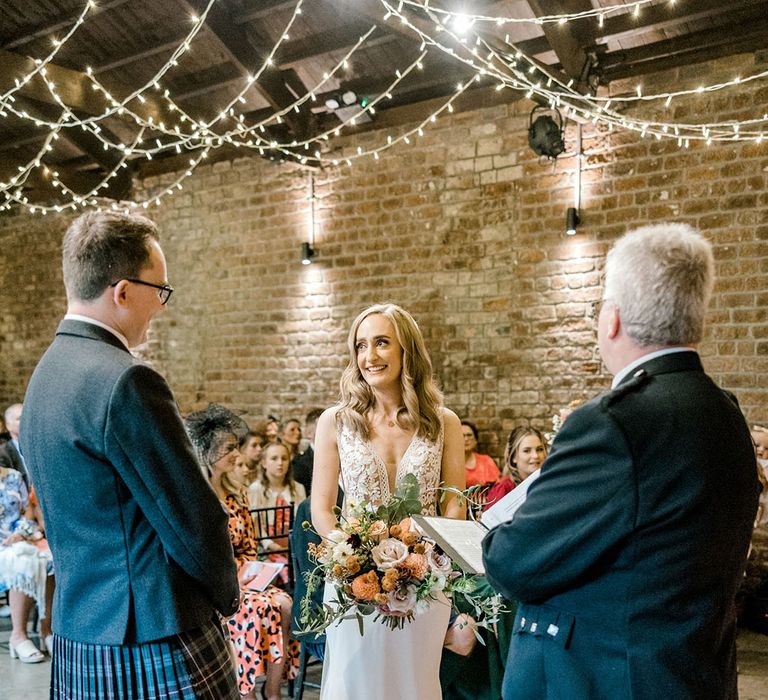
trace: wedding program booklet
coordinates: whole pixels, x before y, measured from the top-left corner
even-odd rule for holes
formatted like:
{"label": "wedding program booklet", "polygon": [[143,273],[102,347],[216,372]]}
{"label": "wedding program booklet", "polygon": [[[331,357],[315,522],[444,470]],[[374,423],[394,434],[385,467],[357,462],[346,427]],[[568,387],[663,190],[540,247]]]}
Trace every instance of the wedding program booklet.
{"label": "wedding program booklet", "polygon": [[514,489],[482,514],[481,521],[465,520],[457,520],[446,517],[414,515],[412,519],[426,534],[437,542],[440,546],[461,568],[465,573],[482,575],[485,573],[482,558],[482,541],[487,531],[502,523],[511,521],[519,508],[525,502],[530,485],[538,478],[541,471],[537,470]]}
{"label": "wedding program booklet", "polygon": [[255,560],[250,562],[244,573],[245,576],[254,576],[244,587],[254,591],[263,591],[267,588],[283,569],[285,565],[284,563]]}

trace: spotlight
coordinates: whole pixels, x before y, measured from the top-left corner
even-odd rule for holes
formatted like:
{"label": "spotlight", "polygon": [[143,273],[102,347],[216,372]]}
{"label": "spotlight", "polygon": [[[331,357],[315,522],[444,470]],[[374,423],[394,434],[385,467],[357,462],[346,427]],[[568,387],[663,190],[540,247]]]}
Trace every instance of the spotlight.
{"label": "spotlight", "polygon": [[[539,106],[535,106],[529,117],[529,145],[536,154],[554,159],[565,150],[563,139],[563,123],[562,116],[558,110]],[[539,116],[534,120],[534,114],[540,110],[548,111],[557,116],[557,122],[548,114]]]}
{"label": "spotlight", "polygon": [[313,256],[315,256],[316,252],[312,247],[309,242],[303,242],[301,249],[301,262],[303,265],[307,265],[311,264]]}
{"label": "spotlight", "polygon": [[341,96],[343,103],[347,106],[354,105],[357,101],[357,94],[353,91],[349,90],[344,92]]}
{"label": "spotlight", "polygon": [[338,99],[333,96],[325,101],[325,105],[328,109],[332,111],[337,109],[340,107],[340,103]]}
{"label": "spotlight", "polygon": [[573,207],[568,207],[566,215],[566,235],[572,236],[576,234],[578,226],[581,222],[577,209]]}

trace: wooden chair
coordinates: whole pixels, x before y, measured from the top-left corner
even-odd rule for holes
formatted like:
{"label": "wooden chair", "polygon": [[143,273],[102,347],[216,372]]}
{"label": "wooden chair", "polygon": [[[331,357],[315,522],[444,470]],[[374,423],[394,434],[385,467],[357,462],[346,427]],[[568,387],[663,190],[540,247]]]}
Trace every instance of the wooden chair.
{"label": "wooden chair", "polygon": [[291,554],[290,536],[294,523],[294,505],[290,504],[267,507],[253,508],[249,510],[253,521],[256,533],[256,541],[258,545],[270,541],[278,544],[280,548],[263,552],[267,555],[280,555],[284,555],[288,579],[288,591],[292,592],[295,580],[295,576]]}

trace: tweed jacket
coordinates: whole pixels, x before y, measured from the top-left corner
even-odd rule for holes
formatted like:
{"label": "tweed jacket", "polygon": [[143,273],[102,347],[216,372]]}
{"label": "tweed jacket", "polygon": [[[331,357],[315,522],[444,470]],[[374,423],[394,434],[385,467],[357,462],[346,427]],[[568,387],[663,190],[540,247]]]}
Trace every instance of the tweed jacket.
{"label": "tweed jacket", "polygon": [[229,615],[237,609],[239,598],[236,568],[228,535],[226,513],[203,476],[170,389],[162,377],[143,362],[133,357],[112,333],[93,324],[65,318],[33,374],[26,395],[21,427],[22,449],[44,514],[56,575],[53,632],[73,641],[109,645],[121,645],[151,641],[201,626],[216,610]]}

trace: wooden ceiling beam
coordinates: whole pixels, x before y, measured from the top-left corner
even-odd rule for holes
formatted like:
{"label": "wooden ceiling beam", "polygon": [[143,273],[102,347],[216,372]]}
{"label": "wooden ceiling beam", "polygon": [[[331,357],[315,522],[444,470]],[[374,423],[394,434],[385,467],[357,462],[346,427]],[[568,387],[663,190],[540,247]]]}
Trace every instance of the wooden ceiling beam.
{"label": "wooden ceiling beam", "polygon": [[256,0],[258,7],[240,12],[233,16],[233,21],[239,25],[249,23],[255,20],[259,20],[271,13],[291,8],[295,8],[296,4],[296,0]]}
{"label": "wooden ceiling beam", "polygon": [[[562,24],[556,23],[544,23],[542,27],[545,37],[555,53],[563,70],[567,77],[576,81],[576,87],[584,87],[582,79],[588,59],[586,48],[594,44],[595,38],[590,25],[582,21]],[[559,0],[527,0],[530,7],[536,17],[586,11],[592,9],[592,4],[587,0],[570,0],[566,3]]]}
{"label": "wooden ceiling beam", "polygon": [[664,61],[681,57],[697,55],[696,63],[707,59],[707,52],[711,52],[713,57],[724,55],[718,47],[731,46],[730,53],[738,53],[741,45],[756,37],[768,35],[768,19],[761,14],[739,22],[664,40],[629,49],[608,53],[602,57],[601,62],[606,78],[613,80],[623,76],[627,71],[634,72],[641,68],[644,74],[664,69]]}
{"label": "wooden ceiling beam", "polygon": [[747,32],[738,37],[733,37],[728,40],[714,43],[709,46],[693,47],[686,51],[681,51],[674,55],[661,56],[636,63],[617,65],[604,71],[603,76],[607,82],[642,76],[671,69],[676,67],[693,65],[741,53],[757,52],[764,49],[767,27],[763,26],[759,29]]}
{"label": "wooden ceiling beam", "polygon": [[643,7],[638,17],[632,12],[605,17],[603,29],[598,29],[599,38],[618,40],[638,34],[638,30],[648,31],[669,29],[680,24],[707,18],[713,18],[723,14],[731,15],[735,12],[765,4],[763,0],[735,0],[725,3],[721,0],[696,0],[695,3],[683,2],[672,5],[668,3]]}
{"label": "wooden ceiling beam", "polygon": [[[55,84],[57,93],[68,107],[91,116],[102,114],[107,106],[106,102],[100,93],[92,89],[90,80],[85,73],[49,63],[47,67],[47,78]],[[13,78],[20,78],[31,73],[35,67],[34,61],[30,58],[0,49],[0,93],[13,86]],[[131,110],[145,119],[151,117],[157,121],[163,120],[167,123],[175,123],[176,117],[168,108],[165,101],[147,91],[143,96],[146,102],[135,100],[130,103]],[[43,103],[57,105],[39,74],[38,75],[19,90],[18,94],[29,97]],[[100,80],[102,84],[118,102],[130,94],[130,90],[113,80]]]}
{"label": "wooden ceiling beam", "polygon": [[[269,49],[261,46],[256,46],[250,34],[240,25],[236,24],[227,9],[222,3],[216,3],[211,7],[206,19],[206,27],[218,40],[233,62],[245,75],[254,71],[268,55]],[[295,101],[293,94],[289,91],[279,70],[268,67],[261,75],[254,86],[275,110],[282,110]],[[297,138],[304,138],[309,130],[308,116],[291,112],[285,114],[283,118]],[[201,13],[207,3],[203,0],[181,0],[182,4],[194,12]]]}
{"label": "wooden ceiling beam", "polygon": [[[26,44],[61,30],[69,30],[82,13],[82,6],[76,12],[67,11],[43,23],[24,27],[17,36],[2,43],[0,47],[7,50],[15,49]],[[87,18],[91,18],[99,14],[120,6],[130,0],[104,0],[89,12]]]}
{"label": "wooden ceiling beam", "polygon": [[[289,41],[282,45],[276,56],[276,61],[281,69],[291,68],[301,63],[338,51],[347,51],[371,28],[359,22],[350,22],[302,39]],[[375,29],[365,43],[365,48],[394,41],[395,37],[387,33],[380,27]]]}
{"label": "wooden ceiling beam", "polygon": [[[89,159],[100,167],[105,174],[115,169],[121,160],[121,155],[113,149],[105,150],[101,141],[90,132],[79,128],[67,128],[60,131],[59,136],[73,147],[83,152]],[[57,121],[61,114],[61,108],[33,100],[29,98],[18,98],[19,106],[26,110],[32,117],[49,121]],[[122,199],[130,192],[132,176],[130,167],[122,169],[111,179],[109,188],[103,191],[103,195],[116,199]],[[120,139],[110,132],[103,124],[101,130],[105,137],[113,142],[119,143]]]}
{"label": "wooden ceiling beam", "polygon": [[92,67],[94,74],[100,74],[135,63],[160,54],[166,53],[170,54],[180,46],[188,34],[186,33],[180,35],[176,38],[158,45],[153,43],[139,48],[131,53],[122,55],[118,58]]}

